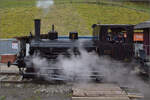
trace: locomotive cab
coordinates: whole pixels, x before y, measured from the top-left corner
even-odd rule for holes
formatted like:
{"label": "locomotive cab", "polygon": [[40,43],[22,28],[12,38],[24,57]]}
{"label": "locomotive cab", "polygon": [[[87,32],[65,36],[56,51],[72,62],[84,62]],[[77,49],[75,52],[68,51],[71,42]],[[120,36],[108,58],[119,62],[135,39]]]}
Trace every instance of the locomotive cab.
{"label": "locomotive cab", "polygon": [[93,30],[93,34],[96,38],[93,40],[96,42],[99,52],[98,50],[99,55],[108,55],[117,60],[131,60],[133,55],[133,25],[131,25],[119,24],[121,25],[115,24],[116,25],[112,24],[95,24],[92,26]]}

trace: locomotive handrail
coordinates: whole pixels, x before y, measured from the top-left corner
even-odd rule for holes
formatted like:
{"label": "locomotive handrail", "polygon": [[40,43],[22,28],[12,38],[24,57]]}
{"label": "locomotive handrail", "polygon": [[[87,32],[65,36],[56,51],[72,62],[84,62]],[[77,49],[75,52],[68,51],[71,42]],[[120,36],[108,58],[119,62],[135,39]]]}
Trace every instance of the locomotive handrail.
{"label": "locomotive handrail", "polygon": [[[78,39],[93,39],[97,37],[94,36],[79,36]],[[69,37],[67,36],[59,36],[58,39],[69,39]]]}

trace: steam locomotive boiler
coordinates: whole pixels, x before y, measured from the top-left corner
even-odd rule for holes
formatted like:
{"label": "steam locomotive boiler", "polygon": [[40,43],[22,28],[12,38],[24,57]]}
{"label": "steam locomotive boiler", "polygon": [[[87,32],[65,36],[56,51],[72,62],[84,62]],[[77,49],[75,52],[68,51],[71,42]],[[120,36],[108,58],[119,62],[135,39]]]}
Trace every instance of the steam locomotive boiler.
{"label": "steam locomotive boiler", "polygon": [[[92,51],[96,52],[98,56],[108,55],[115,59],[120,60],[130,60],[132,59],[133,51],[133,25],[111,25],[95,24],[92,26],[93,30],[93,36],[78,36],[78,32],[71,32],[70,31],[69,36],[58,36],[58,32],[54,30],[54,25],[52,25],[52,30],[46,34],[40,34],[40,28],[41,22],[40,24],[40,19],[36,19],[35,22],[35,36],[29,36],[25,38],[23,44],[29,43],[30,48],[29,49],[29,54],[30,55],[26,56],[26,48],[22,47],[19,55],[17,59],[13,65],[17,65],[20,70],[20,72],[24,77],[25,78],[34,78],[38,76],[46,75],[46,73],[41,73],[43,74],[37,75],[38,71],[31,62],[30,66],[27,64],[28,60],[35,55],[39,55],[40,57],[45,58],[49,61],[55,63],[57,63],[57,58],[60,54],[61,55],[68,57],[70,56],[69,50],[71,50],[72,51],[74,55],[80,55],[79,47],[87,51],[88,52],[92,52]],[[50,80],[65,80],[61,71],[62,69],[55,67],[57,66],[53,66],[51,67],[46,69],[47,71],[50,70],[50,74],[51,74]],[[96,70],[92,70],[93,75],[90,77],[99,80],[99,76]],[[10,62],[8,62],[8,66],[11,66]]]}

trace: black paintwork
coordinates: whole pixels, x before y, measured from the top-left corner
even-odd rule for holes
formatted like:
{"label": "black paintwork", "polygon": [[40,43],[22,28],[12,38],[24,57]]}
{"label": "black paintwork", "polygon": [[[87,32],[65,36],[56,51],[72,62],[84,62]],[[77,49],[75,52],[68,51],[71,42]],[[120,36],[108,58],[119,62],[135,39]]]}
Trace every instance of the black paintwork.
{"label": "black paintwork", "polygon": [[[27,41],[28,41],[30,45],[30,49],[29,54],[30,52],[29,58],[33,56],[33,55],[37,53],[41,55],[39,56],[46,58],[50,60],[55,60],[60,54],[69,57],[70,53],[69,55],[68,50],[72,49],[71,50],[75,53],[73,54],[78,55],[80,54],[79,49],[80,48],[87,50],[88,52],[95,51],[98,55],[102,56],[103,55],[108,55],[115,59],[120,60],[131,60],[133,56],[133,25],[105,25],[95,24],[92,26],[93,30],[93,38],[91,39],[85,40],[83,39],[79,40],[78,37],[78,33],[76,32],[70,32],[70,35],[68,39],[58,39],[58,31],[57,33],[54,29],[54,25],[52,28],[52,31],[45,35],[40,35],[40,20],[35,20],[35,36],[31,37],[27,37]],[[115,43],[114,41],[108,42],[106,39],[106,37],[108,33],[108,29],[112,29],[114,31],[122,31],[120,30],[126,31],[127,37],[124,43]],[[20,67],[18,68],[21,68],[20,66],[24,66],[22,68],[26,68],[26,70],[24,74],[23,72],[24,77],[32,77],[32,78],[36,75],[30,73],[36,73],[33,66],[27,66],[25,63],[25,59],[29,59],[25,56],[25,52],[24,48],[18,57],[16,65]],[[23,38],[24,40],[26,39],[24,38]],[[97,74],[98,73],[94,74],[97,75]],[[57,78],[59,77],[54,77]]]}

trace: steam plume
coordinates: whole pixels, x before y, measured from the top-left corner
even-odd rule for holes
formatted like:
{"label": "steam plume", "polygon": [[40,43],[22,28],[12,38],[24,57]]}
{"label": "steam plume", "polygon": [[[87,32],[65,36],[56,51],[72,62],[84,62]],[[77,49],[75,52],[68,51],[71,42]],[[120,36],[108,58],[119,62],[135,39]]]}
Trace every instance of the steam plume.
{"label": "steam plume", "polygon": [[54,1],[52,0],[37,0],[37,4],[35,5],[39,8],[42,8],[43,10],[44,15],[47,15],[48,11],[49,13],[50,8],[54,3]]}

